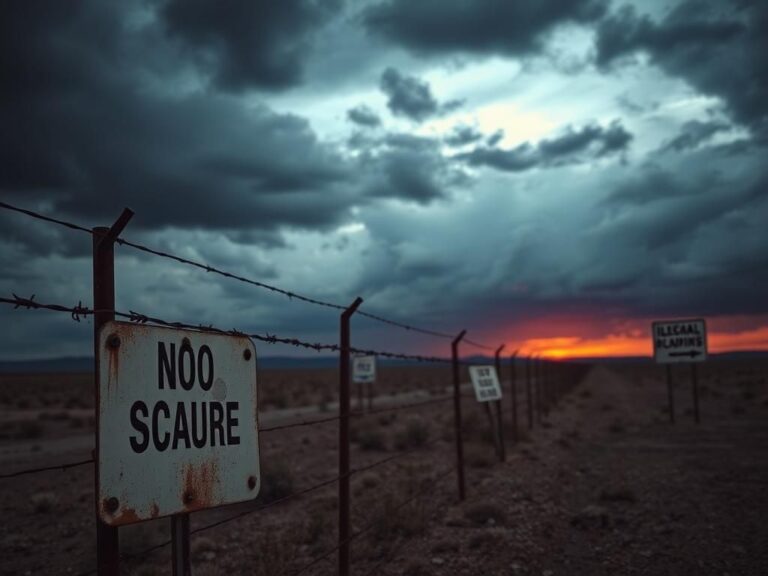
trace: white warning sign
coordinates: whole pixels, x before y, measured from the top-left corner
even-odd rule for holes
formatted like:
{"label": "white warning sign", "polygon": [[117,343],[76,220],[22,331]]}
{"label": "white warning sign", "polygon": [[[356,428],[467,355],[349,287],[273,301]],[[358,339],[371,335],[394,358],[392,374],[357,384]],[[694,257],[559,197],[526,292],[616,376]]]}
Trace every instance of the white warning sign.
{"label": "white warning sign", "polygon": [[500,400],[502,397],[502,393],[495,367],[490,366],[470,366],[469,371],[475,393],[476,398],[478,402],[484,402]]}
{"label": "white warning sign", "polygon": [[375,381],[376,375],[376,356],[357,356],[352,359],[353,371],[353,383],[371,383]]}
{"label": "white warning sign", "polygon": [[694,320],[660,321],[652,323],[652,331],[655,362],[660,363],[679,363],[702,362],[707,359],[707,341],[706,324],[703,319],[692,319]]}
{"label": "white warning sign", "polygon": [[98,467],[99,515],[106,524],[116,526],[253,499],[258,495],[260,482],[255,349],[251,340],[244,336],[216,334],[115,322],[108,322],[100,330],[98,354],[99,424],[97,443]]}

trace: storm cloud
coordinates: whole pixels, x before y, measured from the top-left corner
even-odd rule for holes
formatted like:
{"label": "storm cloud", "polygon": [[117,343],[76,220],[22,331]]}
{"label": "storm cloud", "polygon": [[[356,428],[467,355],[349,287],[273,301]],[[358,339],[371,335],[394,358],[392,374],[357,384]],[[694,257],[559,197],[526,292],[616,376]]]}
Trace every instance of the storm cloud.
{"label": "storm cloud", "polygon": [[[763,225],[768,218],[766,7],[742,0],[653,2],[453,0],[230,2],[138,0],[110,3],[88,0],[70,5],[34,0],[9,4],[0,23],[0,194],[2,200],[87,226],[110,224],[126,205],[136,212],[125,237],[324,300],[347,304],[360,294],[368,311],[449,332],[468,326],[473,337],[527,338],[525,331],[545,317],[541,335],[559,336],[563,321],[573,331],[644,325],[652,317],[701,314],[756,327],[768,314],[764,294],[768,256]],[[336,341],[337,311],[319,309],[122,247],[118,247],[118,307],[189,321],[324,341]],[[0,210],[0,290],[71,305],[90,298],[90,236]],[[3,357],[91,354],[90,330],[70,329],[71,319],[0,307],[0,322],[20,328],[1,340]],[[356,343],[403,351],[435,352],[431,344],[367,322],[355,332]]]}
{"label": "storm cloud", "polygon": [[554,138],[543,140],[534,146],[527,142],[512,149],[503,149],[490,145],[477,147],[471,151],[457,156],[473,166],[485,166],[508,172],[521,172],[537,167],[554,166],[565,163],[581,162],[621,153],[627,149],[633,137],[618,121],[613,121],[607,128],[592,123],[577,130],[570,127],[562,134]]}
{"label": "storm cloud", "polygon": [[417,52],[430,53],[445,52],[498,53],[517,55],[534,52],[541,47],[542,38],[559,24],[567,22],[590,22],[599,17],[604,11],[604,2],[597,0],[574,0],[566,2],[559,0],[542,0],[534,3],[491,0],[445,2],[438,0],[424,0],[417,2],[406,0],[390,0],[373,5],[365,14],[365,23],[370,30]]}

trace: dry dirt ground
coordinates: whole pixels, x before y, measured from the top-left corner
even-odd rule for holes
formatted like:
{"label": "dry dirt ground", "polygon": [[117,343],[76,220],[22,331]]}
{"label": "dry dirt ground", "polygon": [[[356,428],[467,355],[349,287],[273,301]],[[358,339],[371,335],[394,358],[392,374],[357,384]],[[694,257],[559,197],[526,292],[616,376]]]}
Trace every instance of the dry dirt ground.
{"label": "dry dirt ground", "polygon": [[[351,476],[354,538],[351,543],[353,574],[422,575],[528,574],[546,576],[573,575],[768,575],[768,367],[767,363],[713,361],[700,368],[701,425],[693,422],[688,368],[676,368],[677,423],[669,424],[663,371],[652,365],[597,366],[528,433],[523,385],[519,399],[522,439],[513,446],[507,425],[507,461],[496,463],[486,417],[471,397],[463,398],[467,491],[466,501],[457,502],[452,404],[442,398],[451,374],[445,367],[382,369],[377,408],[434,399],[424,406],[376,413],[353,421],[352,467],[357,470],[388,460]],[[334,574],[336,529],[337,421],[280,430],[261,434],[263,486],[259,502],[193,514],[192,556],[195,575],[288,574]],[[0,480],[0,574],[80,574],[94,569],[93,466],[88,466]],[[0,382],[0,473],[87,458],[90,438],[88,379],[65,376],[38,378],[3,378]],[[261,374],[262,422],[293,422],[334,415],[334,371],[269,371]],[[120,530],[124,574],[170,574],[169,546],[144,552],[168,538],[168,520],[156,520]],[[328,485],[293,496],[327,480]],[[506,399],[505,423],[511,422]],[[239,516],[218,526],[206,527]]]}

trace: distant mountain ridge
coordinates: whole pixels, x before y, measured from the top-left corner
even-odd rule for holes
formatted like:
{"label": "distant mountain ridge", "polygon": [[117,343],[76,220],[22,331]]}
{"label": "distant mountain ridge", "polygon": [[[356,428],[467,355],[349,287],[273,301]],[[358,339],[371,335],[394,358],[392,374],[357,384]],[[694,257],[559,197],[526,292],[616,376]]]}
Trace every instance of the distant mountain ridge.
{"label": "distant mountain ridge", "polygon": [[[0,361],[0,373],[69,373],[88,372],[93,369],[93,358],[87,357],[64,357],[33,360]],[[258,369],[314,369],[333,368],[338,365],[338,357],[332,356],[302,357],[263,356],[258,359]],[[581,363],[621,364],[632,363],[649,363],[653,360],[649,357],[603,357],[601,358],[577,358],[572,362]],[[768,351],[744,351],[709,355],[711,360],[735,360],[768,359]],[[390,366],[407,366],[421,363],[401,360],[380,359],[380,364]],[[493,357],[476,355],[461,358],[465,361],[476,363],[493,363]],[[503,356],[503,361],[508,361],[509,356]]]}

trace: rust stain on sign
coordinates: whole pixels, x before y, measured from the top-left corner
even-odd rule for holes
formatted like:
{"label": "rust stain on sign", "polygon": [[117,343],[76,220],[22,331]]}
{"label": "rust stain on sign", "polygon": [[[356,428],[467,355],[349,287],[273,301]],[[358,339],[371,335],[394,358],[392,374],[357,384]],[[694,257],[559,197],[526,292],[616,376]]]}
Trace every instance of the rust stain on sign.
{"label": "rust stain on sign", "polygon": [[[111,519],[110,525],[116,526],[136,523],[142,520],[142,519],[133,508],[120,508]],[[109,512],[105,510],[102,505],[102,510],[109,514]]]}
{"label": "rust stain on sign", "polygon": [[215,461],[206,461],[199,464],[188,464],[183,467],[183,481],[181,497],[184,504],[185,510],[190,511],[207,508],[217,505],[215,498],[216,488],[219,482],[219,476],[218,463]]}
{"label": "rust stain on sign", "polygon": [[[108,339],[109,359],[108,382],[108,389],[110,392],[114,389],[116,390],[118,385],[119,363],[119,352],[120,354],[119,346],[112,345]],[[114,334],[113,338],[118,338],[120,337]]]}

